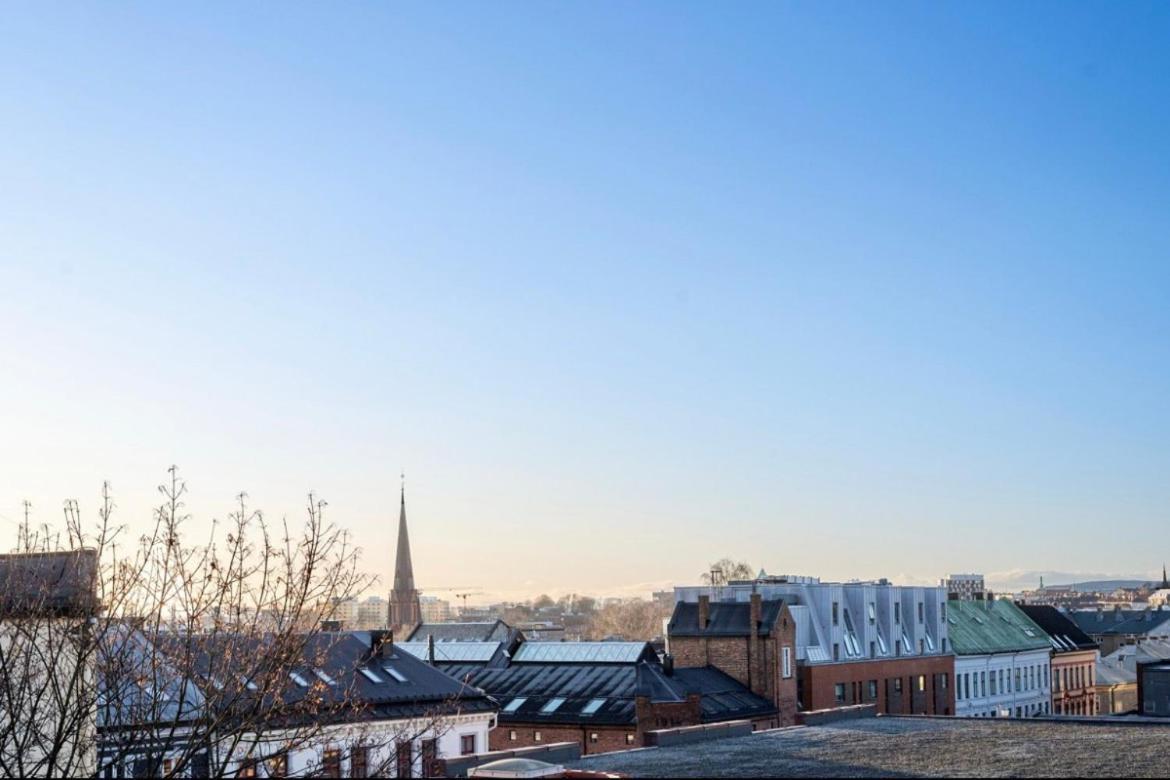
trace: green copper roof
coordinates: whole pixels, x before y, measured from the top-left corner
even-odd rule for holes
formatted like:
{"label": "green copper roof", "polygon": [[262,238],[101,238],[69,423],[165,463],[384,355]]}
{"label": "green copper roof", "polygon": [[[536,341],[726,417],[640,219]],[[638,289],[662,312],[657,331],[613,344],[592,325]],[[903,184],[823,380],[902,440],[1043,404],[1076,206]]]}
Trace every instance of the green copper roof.
{"label": "green copper roof", "polygon": [[1047,634],[1012,602],[1005,600],[989,601],[947,601],[948,632],[953,650],[957,655],[975,655],[1052,648]]}

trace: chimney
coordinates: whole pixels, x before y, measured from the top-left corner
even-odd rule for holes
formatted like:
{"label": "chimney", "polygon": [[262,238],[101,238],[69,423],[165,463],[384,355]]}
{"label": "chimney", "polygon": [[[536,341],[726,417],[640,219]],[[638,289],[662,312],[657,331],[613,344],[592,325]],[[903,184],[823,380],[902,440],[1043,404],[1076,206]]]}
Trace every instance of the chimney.
{"label": "chimney", "polygon": [[668,653],[664,655],[662,664],[665,677],[672,677],[674,672],[674,661],[673,656]]}
{"label": "chimney", "polygon": [[1120,605],[1114,605],[1113,609],[1115,622],[1123,622],[1123,617],[1121,613],[1121,609]]}
{"label": "chimney", "polygon": [[698,601],[698,627],[700,631],[706,631],[709,621],[710,600],[708,595],[700,595]]}
{"label": "chimney", "polygon": [[382,649],[385,644],[392,644],[392,632],[384,630],[373,630],[369,632],[370,634],[370,654],[372,658],[380,655]]}
{"label": "chimney", "polygon": [[430,665],[434,666],[435,662],[435,643],[433,634],[428,634],[427,639],[427,658]]}
{"label": "chimney", "polygon": [[758,636],[759,627],[762,621],[762,599],[760,593],[752,593],[750,603],[750,635],[753,640]]}
{"label": "chimney", "polygon": [[1099,605],[1096,610],[1098,622],[1103,622],[1104,619],[1103,614],[1103,608]]}

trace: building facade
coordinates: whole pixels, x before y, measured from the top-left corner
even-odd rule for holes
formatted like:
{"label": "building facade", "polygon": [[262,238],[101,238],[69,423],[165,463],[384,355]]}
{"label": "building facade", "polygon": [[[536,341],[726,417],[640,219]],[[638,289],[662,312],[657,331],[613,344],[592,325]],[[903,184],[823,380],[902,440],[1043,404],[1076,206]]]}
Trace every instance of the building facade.
{"label": "building facade", "polygon": [[950,601],[948,613],[955,656],[955,715],[969,717],[1028,717],[1051,713],[1050,656],[1051,646],[1046,634],[1012,602],[1005,600],[990,601]]}
{"label": "building facade", "polygon": [[793,620],[799,708],[805,712],[858,704],[873,704],[881,714],[954,714],[954,657],[949,645],[946,617],[946,594],[942,587],[900,587],[883,580],[870,582],[824,583],[815,577],[770,576],[763,572],[754,580],[736,581],[717,587],[676,587],[676,601],[695,604],[704,596],[712,602],[749,602],[754,593],[766,600],[781,599]]}
{"label": "building facade", "polygon": [[945,578],[940,583],[947,595],[948,600],[983,600],[987,595],[983,575],[977,574],[953,574]]}
{"label": "building facade", "polygon": [[1099,712],[1095,686],[1098,660],[1100,656],[1096,643],[1065,615],[1054,607],[1045,605],[1018,605],[1023,612],[1047,634],[1051,646],[1050,671],[1052,701],[1051,712],[1056,715],[1095,715]]}
{"label": "building facade", "polygon": [[1127,645],[1138,645],[1151,640],[1170,640],[1170,609],[1159,608],[1129,609],[1118,606],[1109,609],[1077,610],[1066,613],[1078,626],[1098,644],[1101,654],[1106,656]]}

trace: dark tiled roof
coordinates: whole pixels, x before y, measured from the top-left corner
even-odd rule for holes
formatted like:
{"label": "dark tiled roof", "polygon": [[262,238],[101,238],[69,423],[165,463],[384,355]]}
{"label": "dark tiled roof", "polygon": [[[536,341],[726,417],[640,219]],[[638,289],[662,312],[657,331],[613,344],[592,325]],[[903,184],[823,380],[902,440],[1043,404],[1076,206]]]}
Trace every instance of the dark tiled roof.
{"label": "dark tiled roof", "polygon": [[62,616],[81,617],[96,614],[98,604],[95,591],[98,563],[96,550],[78,550],[61,552],[0,555],[0,618]]}
{"label": "dark tiled roof", "polygon": [[[716,601],[709,604],[708,625],[704,631],[699,628],[698,615],[699,604],[692,602],[678,602],[669,624],[668,634],[675,636],[746,636],[750,635],[751,605],[747,602],[728,602]],[[760,636],[768,636],[772,626],[776,623],[783,608],[783,599],[764,599],[762,603],[760,624],[758,631]]]}
{"label": "dark tiled roof", "polygon": [[1154,629],[1163,629],[1163,623],[1170,619],[1170,610],[1121,610],[1095,610],[1073,611],[1066,614],[1088,635],[1143,635]]}
{"label": "dark tiled roof", "polygon": [[770,715],[776,712],[775,706],[768,700],[752,692],[740,683],[723,672],[712,667],[675,669],[673,678],[686,694],[700,694],[703,722],[712,722]]}
{"label": "dark tiled roof", "polygon": [[1053,647],[1056,652],[1070,652],[1069,644],[1079,650],[1091,650],[1097,648],[1097,644],[1074,622],[1053,606],[1023,604],[1018,606],[1027,616],[1051,637],[1057,640]]}

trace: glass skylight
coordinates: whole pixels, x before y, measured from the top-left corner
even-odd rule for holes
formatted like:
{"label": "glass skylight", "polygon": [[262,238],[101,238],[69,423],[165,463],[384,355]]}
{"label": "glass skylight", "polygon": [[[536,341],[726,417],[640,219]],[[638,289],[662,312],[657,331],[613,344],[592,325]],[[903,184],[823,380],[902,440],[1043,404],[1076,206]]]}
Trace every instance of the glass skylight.
{"label": "glass skylight", "polygon": [[385,680],[370,669],[363,667],[358,670],[364,677],[375,684],[381,684],[385,682]]}
{"label": "glass skylight", "polygon": [[541,708],[540,712],[543,714],[549,714],[554,712],[565,702],[564,698],[558,697],[550,700]]}
{"label": "glass skylight", "polygon": [[324,671],[318,668],[314,668],[312,671],[320,680],[328,685],[335,685],[334,679]]}
{"label": "glass skylight", "polygon": [[298,672],[292,671],[289,675],[293,682],[300,687],[308,688],[310,684],[308,680]]}
{"label": "glass skylight", "polygon": [[519,709],[526,701],[526,697],[515,697],[501,710],[506,713],[512,713]]}
{"label": "glass skylight", "polygon": [[400,683],[405,683],[408,679],[392,666],[387,665],[382,668],[395,680]]}
{"label": "glass skylight", "polygon": [[604,705],[605,701],[604,699],[592,699],[581,711],[581,715],[591,715],[595,713]]}

